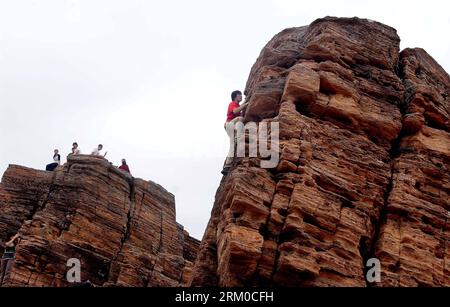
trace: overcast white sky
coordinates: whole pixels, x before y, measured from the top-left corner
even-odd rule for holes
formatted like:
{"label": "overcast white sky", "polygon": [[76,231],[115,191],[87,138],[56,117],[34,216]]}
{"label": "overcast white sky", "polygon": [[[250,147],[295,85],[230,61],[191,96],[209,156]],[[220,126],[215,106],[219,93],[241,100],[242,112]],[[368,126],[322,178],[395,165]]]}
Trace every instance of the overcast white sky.
{"label": "overcast white sky", "polygon": [[227,150],[228,142],[223,125],[231,91],[244,88],[250,69],[264,46],[275,34],[288,27],[307,25],[318,18],[329,16],[370,18],[397,28],[402,41],[401,47],[424,47],[446,70],[450,72],[450,5],[448,1],[383,1],[332,1],[266,0],[188,1],[38,0],[0,0],[0,177],[10,163],[42,169],[51,161],[53,149],[59,148],[65,160],[73,141],[77,141],[84,153],[89,153],[99,142],[104,144],[110,161],[118,165],[122,157],[126,157],[134,176],[159,183],[176,196],[177,220],[195,237],[200,240],[210,216],[216,190],[221,178],[220,172]]}

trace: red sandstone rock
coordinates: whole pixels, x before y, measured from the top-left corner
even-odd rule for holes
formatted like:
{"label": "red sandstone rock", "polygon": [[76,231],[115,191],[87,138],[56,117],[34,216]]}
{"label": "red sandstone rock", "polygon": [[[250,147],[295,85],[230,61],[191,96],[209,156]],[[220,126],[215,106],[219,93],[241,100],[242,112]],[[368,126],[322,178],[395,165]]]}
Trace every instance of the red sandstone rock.
{"label": "red sandstone rock", "polygon": [[64,167],[54,172],[45,172],[17,166],[10,166],[4,175],[0,187],[0,230],[2,245],[7,231],[19,232],[23,238],[16,250],[16,258],[10,279],[5,285],[22,286],[70,286],[66,279],[67,261],[71,258],[78,258],[81,262],[81,281],[89,280],[96,286],[182,286],[189,279],[192,263],[195,258],[199,242],[189,236],[175,220],[174,196],[156,184],[133,178],[127,173],[121,171],[114,167],[105,159],[87,156],[72,156]]}
{"label": "red sandstone rock", "polygon": [[425,124],[422,119],[420,128],[414,128],[412,134],[401,138],[397,156],[394,161],[392,187],[384,213],[385,217],[380,229],[380,236],[376,246],[376,256],[382,261],[383,286],[450,286],[450,251],[449,247],[450,237],[450,140],[449,120],[450,100],[450,76],[422,49],[407,49],[401,53],[402,73],[407,90],[405,105],[407,112],[420,111],[419,116],[425,119]]}
{"label": "red sandstone rock", "polygon": [[[82,156],[71,158],[68,164],[52,173],[11,166],[4,175],[0,188],[0,234],[9,230],[18,231],[24,237],[17,249],[17,258],[8,285],[68,286],[65,276],[67,259],[74,257],[82,260],[82,278],[101,286],[275,286],[450,286],[450,171],[450,127],[449,123],[450,77],[423,49],[408,49],[399,53],[399,38],[394,29],[376,22],[354,18],[328,18],[314,21],[310,26],[285,30],[275,36],[262,51],[251,71],[246,90],[250,103],[245,116],[247,121],[278,122],[280,127],[280,162],[274,169],[260,168],[261,158],[240,158],[221,183],[202,243],[190,237],[176,221],[173,196],[156,184],[132,178],[112,167],[103,159]],[[381,283],[369,284],[365,277],[367,260],[376,257],[382,262]]]}
{"label": "red sandstone rock", "polygon": [[239,159],[219,187],[210,220],[193,269],[191,286],[256,286],[271,285],[294,286],[368,286],[365,276],[367,259],[377,257],[382,263],[382,279],[378,286],[450,286],[449,228],[450,194],[449,162],[450,158],[449,109],[450,84],[448,74],[428,55],[421,49],[399,51],[399,38],[394,29],[376,22],[354,18],[323,18],[306,27],[287,29],[276,35],[262,51],[251,71],[246,90],[250,103],[245,116],[247,121],[278,121],[280,126],[280,161],[276,169],[260,169],[258,159]]}

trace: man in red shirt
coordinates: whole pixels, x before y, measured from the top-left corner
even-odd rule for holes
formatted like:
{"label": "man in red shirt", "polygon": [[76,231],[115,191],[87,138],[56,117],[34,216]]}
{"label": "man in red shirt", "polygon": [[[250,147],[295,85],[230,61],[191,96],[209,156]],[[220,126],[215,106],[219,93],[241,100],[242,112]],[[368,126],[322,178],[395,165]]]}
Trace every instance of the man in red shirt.
{"label": "man in red shirt", "polygon": [[225,162],[222,172],[222,174],[227,175],[233,161],[236,145],[236,123],[243,122],[244,118],[242,113],[246,108],[249,102],[246,102],[241,105],[239,104],[242,100],[242,93],[239,91],[234,91],[231,95],[232,100],[229,104],[227,112],[227,117],[226,122],[224,126],[230,139],[230,149]]}
{"label": "man in red shirt", "polygon": [[126,172],[130,173],[130,170],[128,165],[127,164],[125,159],[122,159],[122,165],[118,168]]}

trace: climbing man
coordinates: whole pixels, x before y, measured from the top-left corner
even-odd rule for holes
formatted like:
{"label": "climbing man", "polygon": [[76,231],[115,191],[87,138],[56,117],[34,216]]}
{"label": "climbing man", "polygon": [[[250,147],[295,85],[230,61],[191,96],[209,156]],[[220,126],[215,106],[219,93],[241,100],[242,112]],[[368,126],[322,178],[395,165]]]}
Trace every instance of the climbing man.
{"label": "climbing man", "polygon": [[224,127],[230,139],[230,147],[222,172],[223,175],[227,175],[233,161],[235,154],[235,150],[237,143],[237,139],[236,134],[237,128],[236,124],[244,121],[243,115],[243,111],[247,108],[249,102],[246,102],[241,105],[239,104],[242,100],[242,93],[239,91],[233,91],[231,95],[232,100],[229,104],[227,112],[227,118]]}
{"label": "climbing man", "polygon": [[46,166],[46,171],[54,171],[55,168],[59,165],[60,165],[61,157],[59,154],[59,150],[57,149],[55,149],[54,152],[53,160],[54,162]]}
{"label": "climbing man", "polygon": [[[103,145],[101,144],[99,144],[98,147],[94,148],[91,154],[92,155],[97,156],[101,156],[100,150],[101,151],[103,149]],[[106,153],[102,156],[105,157],[107,153],[108,152],[104,152]]]}
{"label": "climbing man", "polygon": [[128,165],[127,164],[125,159],[122,159],[122,165],[118,168],[126,172],[130,173],[130,170]]}
{"label": "climbing man", "polygon": [[1,259],[0,268],[0,286],[9,280],[11,270],[14,260],[15,254],[15,250],[17,245],[20,241],[20,235],[18,234],[8,233],[4,246],[5,247],[3,255]]}

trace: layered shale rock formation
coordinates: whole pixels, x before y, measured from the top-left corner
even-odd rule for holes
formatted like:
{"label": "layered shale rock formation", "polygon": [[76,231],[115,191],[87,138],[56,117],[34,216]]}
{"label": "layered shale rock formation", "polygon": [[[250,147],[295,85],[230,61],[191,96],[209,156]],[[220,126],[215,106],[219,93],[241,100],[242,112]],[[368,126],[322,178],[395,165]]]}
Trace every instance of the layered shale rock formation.
{"label": "layered shale rock formation", "polygon": [[[262,169],[258,158],[237,159],[233,168],[223,180],[217,192],[212,214],[195,263],[190,284],[194,286],[256,286],[271,285],[296,286],[450,286],[450,77],[423,49],[409,49],[399,52],[399,39],[395,29],[376,22],[354,18],[323,18],[305,27],[287,29],[276,35],[262,51],[251,71],[245,92],[250,103],[245,116],[247,122],[279,122],[281,159],[276,169]],[[382,267],[381,283],[369,284],[366,280],[367,260],[378,257]]]}
{"label": "layered shale rock formation", "polygon": [[[72,266],[67,266],[69,258],[79,259],[81,263],[81,282],[89,281],[96,286],[176,286],[185,285],[189,278],[193,262],[196,256],[199,242],[189,236],[182,226],[176,223],[174,196],[156,184],[134,178],[114,167],[106,159],[87,156],[74,156],[69,159],[67,164],[53,172],[40,171],[18,166],[10,166],[5,173],[0,186],[0,237],[2,244],[8,232],[21,233],[22,239],[16,250],[16,258],[10,279],[6,281],[6,286],[71,286],[65,275]],[[1,244],[0,253],[4,250]]]}

